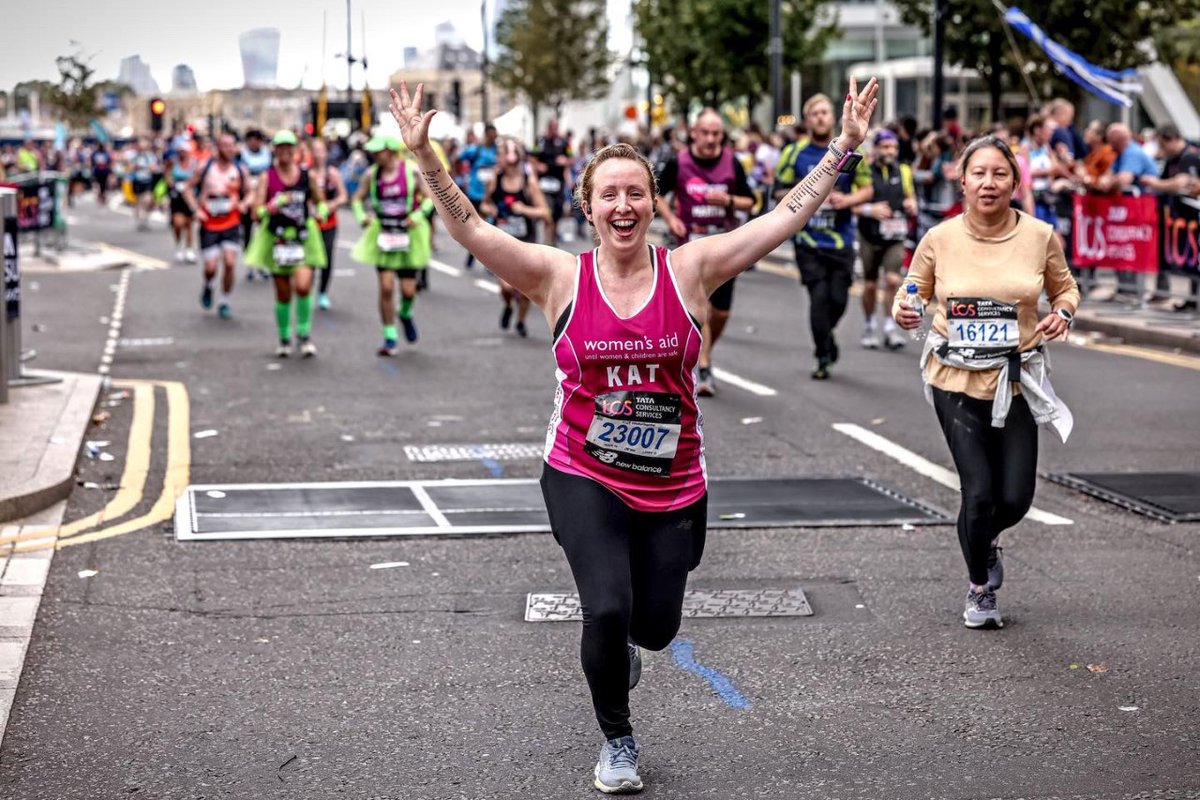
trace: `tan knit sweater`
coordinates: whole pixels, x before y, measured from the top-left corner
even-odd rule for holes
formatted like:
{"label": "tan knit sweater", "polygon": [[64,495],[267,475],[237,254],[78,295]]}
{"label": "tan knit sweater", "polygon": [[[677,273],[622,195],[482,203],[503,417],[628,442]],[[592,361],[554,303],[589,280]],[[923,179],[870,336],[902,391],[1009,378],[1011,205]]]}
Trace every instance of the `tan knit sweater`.
{"label": "tan knit sweater", "polygon": [[[910,268],[893,302],[893,315],[904,302],[907,283],[915,283],[921,297],[928,302],[927,313],[932,312],[932,327],[948,337],[946,307],[947,298],[985,297],[1017,305],[1021,352],[1033,348],[1042,343],[1043,335],[1034,331],[1040,319],[1038,306],[1040,295],[1045,292],[1053,309],[1063,308],[1074,314],[1080,299],[1079,289],[1067,266],[1061,245],[1051,225],[1018,211],[1017,225],[1008,233],[996,238],[980,237],[968,231],[962,215],[945,221],[932,228],[919,243]],[[946,391],[961,392],[986,401],[993,398],[1001,370],[970,371],[944,365],[931,357],[926,368],[927,381],[932,385]]]}

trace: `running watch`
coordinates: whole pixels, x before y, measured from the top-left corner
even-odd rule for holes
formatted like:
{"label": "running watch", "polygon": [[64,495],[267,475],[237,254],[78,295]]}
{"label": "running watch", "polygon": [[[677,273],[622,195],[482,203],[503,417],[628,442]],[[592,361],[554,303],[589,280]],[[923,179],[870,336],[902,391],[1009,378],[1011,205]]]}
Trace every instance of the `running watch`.
{"label": "running watch", "polygon": [[835,158],[837,171],[841,173],[853,173],[861,162],[863,155],[853,150],[847,152],[840,149],[836,144],[836,142],[831,140],[828,146],[828,150]]}
{"label": "running watch", "polygon": [[1067,322],[1068,330],[1073,328],[1074,317],[1072,313],[1063,308],[1060,308],[1055,310],[1055,314]]}

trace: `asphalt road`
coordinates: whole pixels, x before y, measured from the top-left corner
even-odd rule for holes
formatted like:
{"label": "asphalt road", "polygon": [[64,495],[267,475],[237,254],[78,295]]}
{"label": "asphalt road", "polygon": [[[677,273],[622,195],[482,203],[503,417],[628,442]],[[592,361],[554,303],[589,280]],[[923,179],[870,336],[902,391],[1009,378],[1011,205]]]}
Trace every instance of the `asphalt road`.
{"label": "asphalt road", "polygon": [[[567,798],[591,796],[590,776],[600,742],[578,661],[578,624],[523,622],[526,593],[574,589],[562,554],[549,536],[176,543],[171,520],[57,553],[0,754],[0,798]],[[1034,505],[1073,524],[1023,523],[1005,536],[1004,631],[972,632],[960,625],[965,572],[951,526],[712,531],[692,588],[804,588],[816,613],[808,618],[692,620],[680,631],[701,664],[724,675],[750,705],[735,709],[668,651],[649,654],[632,704],[648,798],[1200,798],[1200,648],[1198,524],[1164,525],[1043,481]],[[338,250],[331,311],[317,314],[315,359],[275,361],[271,288],[239,279],[231,322],[199,310],[199,267],[171,264],[132,272],[112,378],[182,383],[190,402],[190,438],[190,482],[215,484],[493,477],[537,477],[539,461],[417,463],[406,458],[404,445],[541,442],[552,400],[553,370],[545,321],[534,315],[527,341],[498,330],[499,304],[483,271],[435,272],[416,309],[422,340],[393,359],[379,358],[373,269],[351,264],[346,246]],[[709,471],[714,476],[870,476],[929,504],[954,511],[957,493],[832,427],[855,424],[946,468],[950,458],[921,392],[913,345],[900,353],[861,351],[857,300],[841,327],[842,359],[829,382],[811,381],[805,297],[796,281],[771,267],[740,279],[730,328],[716,350],[716,365],[775,392],[764,397],[723,381],[719,397],[703,403]],[[1072,405],[1078,423],[1069,445],[1042,438],[1041,467],[1045,472],[1196,469],[1200,430],[1194,419],[1200,364],[1062,344],[1054,348],[1055,388]],[[94,372],[104,352],[119,273],[26,274],[26,343],[39,349],[37,367]],[[80,478],[102,486],[73,493],[68,521],[100,509],[120,479],[134,406],[118,384],[101,431],[115,461],[84,460]],[[84,204],[74,212],[73,234],[170,261],[167,232],[135,233],[130,217]],[[170,396],[158,386],[149,475],[138,510],[148,511],[167,483]],[[463,253],[442,231],[436,260],[461,269]]]}

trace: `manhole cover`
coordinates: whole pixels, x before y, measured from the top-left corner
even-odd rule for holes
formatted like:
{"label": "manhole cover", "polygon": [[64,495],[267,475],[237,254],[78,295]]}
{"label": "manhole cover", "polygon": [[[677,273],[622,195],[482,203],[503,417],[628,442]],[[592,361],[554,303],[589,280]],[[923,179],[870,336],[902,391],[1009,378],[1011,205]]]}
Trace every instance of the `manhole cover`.
{"label": "manhole cover", "polygon": [[[813,611],[801,589],[755,589],[695,590],[684,593],[683,618],[763,617],[812,616]],[[577,593],[530,593],[527,598],[525,622],[581,621],[582,617]]]}

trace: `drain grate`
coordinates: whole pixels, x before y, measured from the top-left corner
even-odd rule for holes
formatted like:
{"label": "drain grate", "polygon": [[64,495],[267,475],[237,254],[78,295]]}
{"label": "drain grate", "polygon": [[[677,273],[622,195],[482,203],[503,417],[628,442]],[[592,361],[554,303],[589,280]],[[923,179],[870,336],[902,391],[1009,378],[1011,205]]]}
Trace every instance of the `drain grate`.
{"label": "drain grate", "polygon": [[[814,613],[803,591],[798,588],[785,589],[755,589],[695,590],[684,593],[683,618],[725,618],[810,616]],[[581,621],[582,617],[577,593],[530,593],[527,598],[525,622],[540,622]]]}
{"label": "drain grate", "polygon": [[1168,523],[1200,521],[1200,472],[1141,472],[1137,473],[1076,473],[1050,474],[1046,477],[1052,481],[1135,512]]}
{"label": "drain grate", "polygon": [[418,446],[404,446],[405,454],[410,461],[421,462],[467,462],[488,459],[499,461],[512,460],[535,460],[543,457],[544,444],[536,443],[496,443],[492,444],[441,444]]}

